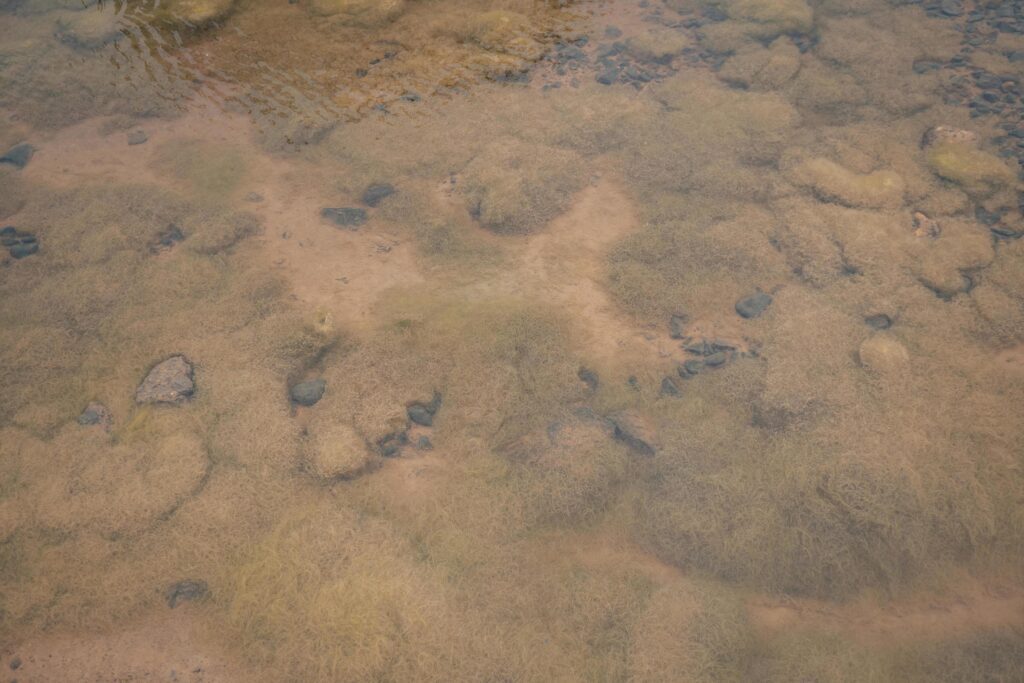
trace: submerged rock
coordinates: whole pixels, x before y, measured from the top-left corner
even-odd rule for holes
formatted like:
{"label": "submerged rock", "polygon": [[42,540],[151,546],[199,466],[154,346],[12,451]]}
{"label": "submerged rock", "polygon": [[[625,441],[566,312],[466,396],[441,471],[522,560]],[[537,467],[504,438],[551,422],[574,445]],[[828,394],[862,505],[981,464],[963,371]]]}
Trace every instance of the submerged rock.
{"label": "submerged rock", "polygon": [[0,164],[7,164],[15,167],[19,169],[23,168],[28,164],[35,152],[35,148],[31,145],[27,143],[21,143],[11,148],[2,156],[0,156]]}
{"label": "submerged rock", "polygon": [[207,583],[201,580],[183,580],[172,585],[167,591],[166,596],[168,606],[173,609],[179,604],[183,602],[199,600],[204,598],[208,595],[209,591]]}
{"label": "submerged rock", "polygon": [[929,146],[926,158],[929,166],[936,175],[959,185],[969,194],[976,197],[984,197],[1015,182],[1014,173],[999,157],[975,148],[972,144],[964,142],[942,141]]}
{"label": "submerged rock", "polygon": [[85,426],[94,426],[99,425],[109,430],[112,423],[112,416],[108,409],[102,404],[97,402],[90,402],[77,419],[78,424]]}
{"label": "submerged rock", "polygon": [[376,207],[386,198],[394,194],[396,190],[393,185],[384,183],[375,183],[367,187],[362,196],[362,202],[368,206],[372,207]]}
{"label": "submerged rock", "polygon": [[302,406],[309,407],[314,405],[321,400],[326,388],[326,382],[322,379],[314,379],[297,383],[292,386],[289,393],[292,401]]}
{"label": "submerged rock", "polygon": [[937,221],[930,218],[922,212],[918,211],[913,214],[914,235],[917,237],[922,237],[937,238],[941,233],[941,228]]}
{"label": "submerged rock", "polygon": [[194,369],[190,361],[184,355],[175,355],[159,363],[151,369],[136,391],[135,398],[136,403],[142,404],[151,403],[169,403],[176,404],[190,400],[194,393]]}
{"label": "submerged rock", "polygon": [[892,319],[887,315],[883,313],[869,315],[865,319],[865,323],[872,328],[878,330],[884,330],[890,328],[892,325]]}
{"label": "submerged rock", "polygon": [[901,373],[909,367],[910,357],[905,347],[889,333],[880,333],[867,338],[860,346],[858,352],[858,359],[862,367],[880,375],[891,375]]}
{"label": "submerged rock", "polygon": [[577,375],[581,381],[583,381],[592,392],[598,388],[600,382],[599,377],[596,372],[582,365],[578,370]]}
{"label": "submerged rock", "polygon": [[179,21],[197,26],[201,26],[213,21],[224,18],[233,8],[234,0],[170,0],[164,3],[163,8],[171,17]]}
{"label": "submerged rock", "polygon": [[400,453],[402,448],[408,444],[408,426],[406,425],[389,432],[377,439],[376,445],[381,455],[385,457],[397,457]]}
{"label": "submerged rock", "polygon": [[367,214],[364,209],[355,207],[340,207],[336,208],[324,208],[321,212],[321,216],[335,224],[336,226],[354,230],[365,223],[367,220]]}
{"label": "submerged rock", "polygon": [[772,302],[772,297],[768,294],[762,292],[758,292],[736,302],[735,307],[736,312],[742,317],[746,319],[758,318],[768,307]]}
{"label": "submerged rock", "polygon": [[84,50],[96,50],[120,40],[125,35],[121,32],[119,22],[120,18],[118,12],[92,9],[63,13],[57,23],[56,36],[64,43],[72,47]]}
{"label": "submerged rock", "polygon": [[665,396],[676,397],[681,395],[680,389],[675,380],[670,377],[664,377],[661,383],[660,390],[660,395],[664,397]]}
{"label": "submerged rock", "polygon": [[148,141],[148,136],[143,130],[135,130],[127,134],[127,144],[130,146],[142,145]]}
{"label": "submerged rock", "polygon": [[382,25],[395,19],[402,13],[405,7],[405,0],[310,0],[309,7],[312,13],[322,16],[334,17],[347,25],[365,27],[373,27]]}
{"label": "submerged rock", "polygon": [[371,455],[366,445],[351,426],[343,424],[332,424],[314,432],[306,447],[306,465],[311,474],[322,480],[332,480],[348,478],[354,476],[363,470],[370,463]]}
{"label": "submerged rock", "polygon": [[855,173],[827,159],[815,157],[796,166],[789,175],[794,182],[810,188],[819,199],[852,207],[881,208],[895,208],[903,203],[905,184],[901,176],[891,171],[881,170],[866,174]]}
{"label": "submerged rock", "polygon": [[441,405],[442,397],[440,393],[435,391],[430,402],[416,402],[410,403],[407,407],[407,415],[412,422],[419,425],[429,427],[431,426],[434,418]]}
{"label": "submerged rock", "polygon": [[624,443],[632,450],[642,455],[649,456],[654,456],[660,446],[656,431],[651,421],[647,418],[634,410],[625,410],[612,415],[609,419],[613,427],[613,436]]}

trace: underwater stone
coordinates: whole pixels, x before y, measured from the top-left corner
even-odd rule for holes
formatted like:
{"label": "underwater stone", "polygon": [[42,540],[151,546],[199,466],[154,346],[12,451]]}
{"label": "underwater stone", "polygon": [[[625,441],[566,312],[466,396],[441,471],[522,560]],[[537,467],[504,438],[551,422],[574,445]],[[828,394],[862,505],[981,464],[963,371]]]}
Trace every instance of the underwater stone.
{"label": "underwater stone", "polygon": [[906,348],[888,333],[880,333],[866,339],[859,347],[858,358],[861,366],[880,375],[894,375],[902,372],[908,367],[910,358]]}
{"label": "underwater stone", "polygon": [[717,367],[725,364],[728,360],[728,354],[723,351],[718,351],[704,358],[704,364],[708,367]]}
{"label": "underwater stone", "polygon": [[428,437],[424,435],[419,438],[416,444],[417,450],[433,450],[433,446],[432,442]]}
{"label": "underwater stone", "polygon": [[0,163],[14,166],[19,169],[23,168],[28,164],[35,152],[35,148],[31,145],[27,143],[21,143],[10,149],[0,158]]}
{"label": "underwater stone", "polygon": [[300,382],[292,386],[290,390],[290,396],[292,401],[300,405],[308,407],[312,406],[319,402],[325,392],[326,382],[322,378]]}
{"label": "underwater stone", "polygon": [[311,0],[309,7],[314,14],[325,16],[337,17],[344,24],[353,26],[368,27],[380,26],[393,20],[404,10],[405,4],[404,0]]}
{"label": "underwater stone", "polygon": [[78,424],[85,426],[101,425],[108,429],[112,421],[112,417],[108,409],[103,405],[97,402],[90,402],[77,419]]}
{"label": "underwater stone", "polygon": [[396,190],[393,185],[384,183],[375,183],[366,188],[362,196],[362,202],[368,206],[375,207],[385,198],[394,194]]}
{"label": "underwater stone", "polygon": [[34,254],[38,252],[39,248],[39,243],[34,241],[32,242],[15,244],[9,248],[9,252],[12,257],[16,259],[21,259]]}
{"label": "underwater stone", "polygon": [[969,194],[975,196],[986,196],[1005,186],[1014,182],[1014,174],[998,157],[975,148],[968,143],[958,142],[937,142],[929,148],[927,159],[929,165],[935,174],[947,180],[957,183]]}
{"label": "underwater stone", "polygon": [[309,471],[318,478],[327,481],[352,477],[364,470],[370,462],[371,455],[365,443],[351,426],[344,424],[330,424],[313,434],[307,449],[306,462]]}
{"label": "underwater stone", "polygon": [[682,339],[685,331],[685,325],[687,321],[687,317],[682,314],[673,314],[669,321],[669,331],[671,339]]}
{"label": "underwater stone", "polygon": [[631,409],[622,411],[613,415],[609,419],[613,427],[613,434],[614,438],[624,443],[632,450],[642,455],[649,456],[654,456],[659,447],[659,441],[653,425],[650,420],[636,411]]}
{"label": "underwater stone", "polygon": [[699,373],[704,368],[704,361],[697,359],[689,359],[678,367],[678,373],[682,378],[687,379]]}
{"label": "underwater stone", "polygon": [[591,391],[598,389],[599,384],[599,377],[597,373],[583,366],[578,369],[577,375],[581,381],[583,381]]}
{"label": "underwater stone", "polygon": [[756,318],[762,314],[772,302],[772,297],[766,293],[760,292],[736,301],[735,308],[736,312],[742,317],[746,319]]}
{"label": "underwater stone", "polygon": [[681,395],[679,387],[673,379],[669,377],[664,377],[661,383],[660,392],[660,396],[667,396],[676,397]]}
{"label": "underwater stone", "polygon": [[166,593],[166,597],[169,607],[173,609],[182,602],[198,600],[204,598],[209,592],[207,582],[200,580],[183,580],[172,585]]}
{"label": "underwater stone", "polygon": [[200,25],[222,18],[232,10],[234,0],[172,0],[164,4],[164,8],[173,18],[189,24]]}
{"label": "underwater stone", "polygon": [[136,130],[127,134],[127,142],[129,146],[133,146],[143,144],[148,141],[148,136],[144,131]]}
{"label": "underwater stone", "polygon": [[928,129],[924,134],[921,141],[921,147],[929,147],[935,144],[947,142],[975,144],[978,139],[978,135],[972,131],[966,130],[944,125],[939,125]]}
{"label": "underwater stone", "polygon": [[322,217],[332,222],[337,226],[355,230],[367,221],[367,214],[365,210],[361,208],[347,207],[341,207],[337,208],[324,208],[321,212]]}
{"label": "underwater stone", "polygon": [[441,405],[442,398],[440,393],[435,391],[430,402],[416,402],[410,403],[407,407],[407,414],[410,420],[416,424],[428,427],[432,426],[433,419]]}
{"label": "underwater stone", "polygon": [[401,450],[408,442],[408,436],[407,429],[400,429],[386,434],[377,440],[376,444],[381,455],[385,457],[395,457],[399,455]]}
{"label": "underwater stone", "polygon": [[183,355],[175,355],[159,363],[151,369],[136,391],[135,398],[136,403],[142,404],[151,403],[170,403],[177,404],[189,400],[194,394],[193,364]]}
{"label": "underwater stone", "polygon": [[865,323],[874,329],[879,330],[888,329],[892,324],[892,319],[887,315],[883,313],[868,315],[865,319]]}

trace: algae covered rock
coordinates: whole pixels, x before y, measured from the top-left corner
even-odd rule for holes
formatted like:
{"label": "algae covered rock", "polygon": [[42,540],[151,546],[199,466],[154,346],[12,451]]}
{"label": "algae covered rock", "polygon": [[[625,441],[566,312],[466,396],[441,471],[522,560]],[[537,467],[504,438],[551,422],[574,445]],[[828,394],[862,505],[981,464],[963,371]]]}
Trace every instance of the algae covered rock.
{"label": "algae covered rock", "polygon": [[1013,183],[1014,179],[1013,172],[999,157],[976,148],[971,142],[954,139],[939,140],[928,148],[926,157],[928,165],[936,175],[958,184],[971,196],[987,196]]}
{"label": "algae covered rock", "polygon": [[305,464],[310,473],[323,480],[341,479],[353,476],[365,468],[370,462],[371,454],[366,445],[353,428],[345,424],[330,424],[320,428],[315,428],[306,445],[305,452]]}
{"label": "algae covered rock", "polygon": [[519,13],[503,10],[494,10],[479,14],[470,19],[463,30],[464,37],[476,43],[486,50],[503,53],[532,61],[540,58],[544,47],[533,37],[531,22],[527,17]]}
{"label": "algae covered rock", "polygon": [[122,37],[119,15],[113,11],[87,9],[80,11],[64,13],[57,21],[56,28],[56,34],[60,40],[66,44],[79,49],[94,50],[115,42]]}
{"label": "algae covered rock", "polygon": [[627,46],[629,52],[641,59],[657,62],[665,62],[670,61],[672,57],[682,52],[689,42],[688,38],[681,32],[669,29],[662,29],[656,28],[644,32],[629,39]]}
{"label": "algae covered rock", "polygon": [[885,333],[880,333],[867,338],[860,346],[858,352],[858,360],[863,367],[881,376],[889,376],[901,374],[909,368],[910,357],[905,347],[892,335]]}
{"label": "algae covered rock", "polygon": [[168,403],[175,404],[182,403],[190,399],[193,395],[195,387],[193,376],[194,371],[191,362],[185,357],[181,355],[175,355],[159,363],[151,369],[136,391],[135,398],[136,402],[141,404],[150,403]]}
{"label": "algae covered rock", "polygon": [[905,187],[902,177],[893,171],[881,170],[866,174],[855,173],[825,158],[814,158],[797,164],[789,174],[791,180],[800,185],[810,188],[819,199],[852,207],[879,208],[894,208],[902,205]]}
{"label": "algae covered rock", "polygon": [[462,188],[469,210],[485,228],[501,234],[522,234],[536,231],[568,207],[574,193],[583,186],[582,158],[572,151],[505,138],[490,144],[465,168]]}
{"label": "algae covered rock", "polygon": [[166,10],[174,19],[193,25],[202,25],[225,17],[233,9],[234,0],[172,0],[165,5]]}
{"label": "algae covered rock", "polygon": [[371,27],[383,25],[397,18],[405,8],[405,0],[311,0],[309,7],[312,12],[317,15],[335,17],[345,24],[362,27]]}
{"label": "algae covered rock", "polygon": [[764,40],[771,39],[783,34],[804,33],[810,32],[813,27],[813,10],[804,0],[734,0],[721,5],[729,18],[744,23],[746,32],[753,37]]}

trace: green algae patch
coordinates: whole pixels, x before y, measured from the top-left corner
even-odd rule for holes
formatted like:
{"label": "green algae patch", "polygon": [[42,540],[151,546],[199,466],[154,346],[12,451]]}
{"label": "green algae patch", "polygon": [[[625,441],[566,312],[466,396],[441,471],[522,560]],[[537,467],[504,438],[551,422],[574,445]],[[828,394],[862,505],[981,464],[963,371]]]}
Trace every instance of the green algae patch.
{"label": "green algae patch", "polygon": [[573,151],[521,142],[510,138],[491,143],[465,167],[461,193],[465,196],[470,213],[486,228],[500,234],[521,234],[535,232],[568,207],[573,194],[583,187],[586,178],[582,158]]}
{"label": "green algae patch", "polygon": [[182,184],[192,197],[206,201],[223,202],[233,197],[248,174],[247,160],[240,150],[231,146],[206,143],[200,140],[167,141],[159,147],[153,165],[157,171],[170,177]]}
{"label": "green algae patch", "polygon": [[1012,172],[1001,159],[991,154],[975,148],[967,143],[950,141],[937,143],[928,149],[926,157],[929,167],[940,177],[958,184],[971,195],[982,197],[990,195],[1002,188],[1012,184],[1015,180]]}
{"label": "green algae patch", "polygon": [[362,27],[369,27],[380,26],[393,20],[401,14],[405,7],[405,0],[310,0],[309,5],[310,11],[317,15],[336,18],[346,25]]}
{"label": "green algae patch", "polygon": [[825,201],[834,201],[850,207],[881,208],[896,208],[902,205],[904,200],[905,184],[901,175],[889,170],[880,170],[865,174],[855,173],[827,159],[815,158],[800,163],[793,168],[790,177],[799,184],[809,187],[817,197]]}

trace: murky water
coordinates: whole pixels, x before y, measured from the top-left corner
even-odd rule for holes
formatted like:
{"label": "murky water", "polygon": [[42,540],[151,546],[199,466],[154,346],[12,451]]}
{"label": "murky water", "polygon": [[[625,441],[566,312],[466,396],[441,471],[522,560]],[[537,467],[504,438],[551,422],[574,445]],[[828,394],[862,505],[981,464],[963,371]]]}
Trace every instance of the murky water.
{"label": "murky water", "polygon": [[1024,104],[1024,6],[1019,2],[844,0],[613,0],[571,3],[518,0],[0,0],[0,649],[5,681],[1024,681]]}

